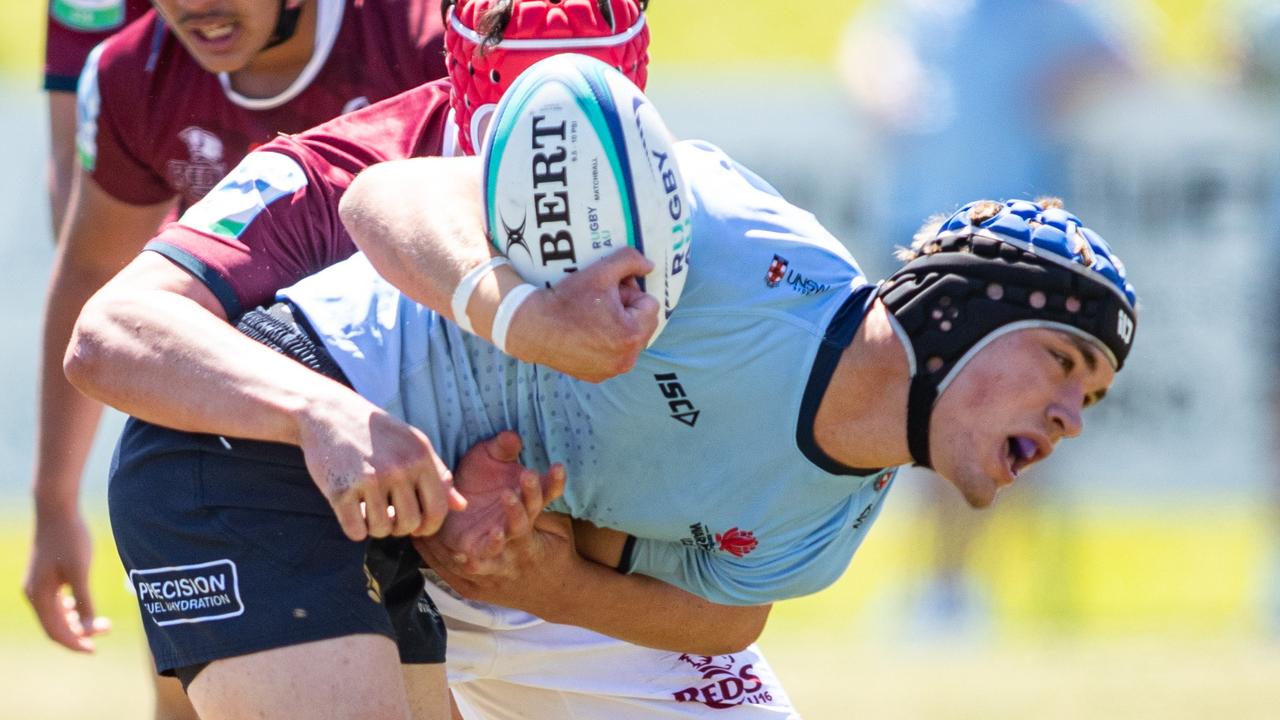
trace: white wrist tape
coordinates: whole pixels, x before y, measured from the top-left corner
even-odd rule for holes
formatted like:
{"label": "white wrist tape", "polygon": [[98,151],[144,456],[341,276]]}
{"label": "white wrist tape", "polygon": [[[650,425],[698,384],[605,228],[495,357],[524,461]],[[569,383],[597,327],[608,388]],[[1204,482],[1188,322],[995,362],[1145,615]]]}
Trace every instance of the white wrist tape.
{"label": "white wrist tape", "polygon": [[506,354],[506,344],[510,323],[516,312],[532,293],[536,292],[537,286],[526,283],[514,287],[500,302],[493,321],[492,342],[500,350]]}
{"label": "white wrist tape", "polygon": [[451,307],[455,322],[462,330],[475,334],[473,327],[467,314],[467,307],[471,297],[481,280],[489,273],[504,265],[511,265],[505,257],[497,256],[469,271],[461,280],[456,288],[451,301]]}

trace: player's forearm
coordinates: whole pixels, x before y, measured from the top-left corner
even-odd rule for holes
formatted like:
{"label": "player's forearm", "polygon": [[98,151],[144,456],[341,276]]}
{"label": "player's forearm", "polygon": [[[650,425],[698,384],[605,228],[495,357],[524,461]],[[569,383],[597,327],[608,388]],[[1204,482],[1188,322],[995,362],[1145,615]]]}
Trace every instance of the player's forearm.
{"label": "player's forearm", "polygon": [[57,249],[47,291],[42,338],[39,414],[34,488],[38,512],[74,510],[82,471],[101,412],[101,405],[77,391],[67,381],[63,371],[63,359],[76,319],[86,301],[132,258],[169,209],[168,201],[151,206],[136,206],[124,203],[103,192],[84,172],[73,172],[67,180],[72,186],[72,199]]}
{"label": "player's forearm", "polygon": [[162,290],[127,292],[109,285],[86,305],[74,333],[65,361],[66,376],[84,393],[144,420],[181,430],[298,444],[300,418],[315,398],[350,390],[249,339],[198,304],[182,296]]}
{"label": "player's forearm", "polygon": [[493,256],[486,241],[478,195],[479,178],[474,158],[415,158],[376,165],[361,173],[343,196],[339,212],[350,235],[381,274],[415,300],[451,317],[450,301],[457,284],[468,271]]}
{"label": "player's forearm", "polygon": [[75,175],[75,155],[76,97],[74,92],[50,91],[48,95],[50,143],[49,170],[49,191],[52,225],[55,243],[59,240],[71,192],[72,182]]}
{"label": "player's forearm", "polygon": [[81,475],[101,413],[101,405],[82,394],[69,384],[63,372],[63,358],[76,319],[85,302],[111,275],[111,269],[95,265],[85,267],[67,255],[65,244],[57,254],[47,294],[42,338],[40,388],[34,491],[38,508],[73,508],[77,499]]}
{"label": "player's forearm", "polygon": [[62,371],[61,354],[51,364],[46,363],[41,369],[40,396],[33,489],[38,513],[48,509],[73,510],[77,504],[80,480],[101,414],[101,404],[84,396],[68,383]]}
{"label": "player's forearm", "polygon": [[716,604],[664,582],[642,575],[625,575],[599,564],[583,560],[573,573],[560,576],[556,591],[541,594],[522,609],[554,622],[577,625],[639,645],[676,652],[710,655],[738,652],[758,639],[772,606],[728,606]]}
{"label": "player's forearm", "polygon": [[[340,215],[351,236],[381,274],[415,300],[458,322],[452,303],[465,276],[495,256],[484,229],[478,158],[416,158],[378,164],[360,174],[343,196]],[[508,319],[505,350],[523,361],[544,365],[595,383],[629,369],[651,336],[656,320],[656,303],[639,292],[625,294],[621,288],[630,276],[644,276],[653,266],[635,250],[623,250],[549,288],[529,294]],[[498,307],[523,280],[512,267],[502,266],[481,275],[470,294],[464,291],[466,314],[475,334],[492,341]]]}
{"label": "player's forearm", "polygon": [[[452,299],[464,276],[494,256],[485,231],[480,195],[479,161],[475,158],[415,158],[378,164],[361,173],[343,196],[340,211],[346,229],[379,273],[413,299],[456,321]],[[499,267],[480,278],[466,305],[468,318],[475,332],[486,339],[492,337],[492,325],[500,300],[523,281],[511,267]]]}

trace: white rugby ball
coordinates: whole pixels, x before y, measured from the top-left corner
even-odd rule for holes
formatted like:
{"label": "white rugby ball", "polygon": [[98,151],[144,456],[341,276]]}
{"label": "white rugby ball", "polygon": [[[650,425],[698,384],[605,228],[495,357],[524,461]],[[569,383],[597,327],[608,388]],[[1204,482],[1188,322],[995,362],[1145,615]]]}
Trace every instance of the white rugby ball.
{"label": "white rugby ball", "polygon": [[505,93],[491,119],[482,152],[484,194],[489,237],[526,281],[546,287],[623,247],[635,247],[656,265],[652,272],[639,280],[640,287],[660,303],[657,337],[678,302],[687,274],[691,235],[689,193],[673,152],[673,140],[655,109],[641,91],[618,71],[595,59],[577,54],[561,54],[542,60],[523,72]]}

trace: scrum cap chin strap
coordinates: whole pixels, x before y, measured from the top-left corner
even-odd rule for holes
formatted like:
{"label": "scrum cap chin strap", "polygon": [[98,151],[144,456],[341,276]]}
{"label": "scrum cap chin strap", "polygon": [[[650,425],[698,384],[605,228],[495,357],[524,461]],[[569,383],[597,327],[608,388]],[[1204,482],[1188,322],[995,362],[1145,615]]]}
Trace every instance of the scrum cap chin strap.
{"label": "scrum cap chin strap", "polygon": [[288,0],[279,0],[280,7],[275,27],[267,43],[263,49],[269,49],[286,42],[293,37],[296,31],[303,4],[299,3],[296,7],[291,8],[287,7]]}
{"label": "scrum cap chin strap", "polygon": [[939,251],[913,259],[881,284],[878,295],[909,337],[917,366],[908,395],[907,433],[909,450],[915,463],[930,468],[929,425],[935,400],[967,361],[1003,327],[1016,323],[1021,327],[1050,327],[1081,335],[1096,344],[1119,371],[1128,353],[1136,324],[1136,314],[1116,289],[1097,279],[1083,266],[1076,270],[1008,242],[976,233],[967,232],[939,239]]}

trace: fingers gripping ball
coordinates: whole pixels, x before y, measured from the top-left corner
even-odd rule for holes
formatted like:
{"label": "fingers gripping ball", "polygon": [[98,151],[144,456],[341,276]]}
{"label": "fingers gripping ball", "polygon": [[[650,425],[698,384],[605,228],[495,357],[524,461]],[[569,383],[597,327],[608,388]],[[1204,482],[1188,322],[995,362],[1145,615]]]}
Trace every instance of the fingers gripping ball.
{"label": "fingers gripping ball", "polygon": [[634,247],[654,263],[654,269],[638,281],[640,288],[658,301],[660,308],[656,337],[675,308],[687,277],[691,234],[689,193],[673,151],[673,141],[656,111],[638,88],[609,66],[586,56],[567,54],[540,61],[519,77],[499,104],[483,153],[484,193],[489,238],[528,283],[549,287],[565,276],[623,247]]}

